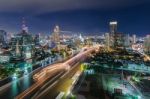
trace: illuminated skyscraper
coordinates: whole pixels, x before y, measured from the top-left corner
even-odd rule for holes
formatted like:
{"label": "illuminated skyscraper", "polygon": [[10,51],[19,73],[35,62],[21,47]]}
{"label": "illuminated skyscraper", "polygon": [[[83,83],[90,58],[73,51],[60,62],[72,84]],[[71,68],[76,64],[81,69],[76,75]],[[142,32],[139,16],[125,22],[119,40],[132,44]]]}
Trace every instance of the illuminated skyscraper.
{"label": "illuminated skyscraper", "polygon": [[23,19],[22,30],[20,33],[14,35],[11,39],[10,43],[13,55],[13,56],[17,57],[15,56],[19,57],[18,56],[23,58],[27,58],[25,59],[30,58],[31,58],[32,54],[34,54],[34,50],[33,52],[35,46],[34,41],[32,35],[28,33],[28,29],[26,25],[25,26],[25,22]]}
{"label": "illuminated skyscraper", "polygon": [[109,33],[105,33],[105,45],[107,49],[108,51],[110,47],[110,34]]}
{"label": "illuminated skyscraper", "polygon": [[124,45],[125,39],[125,35],[122,33],[115,33],[114,38],[115,42],[114,40],[114,46],[117,47],[126,47]]}
{"label": "illuminated skyscraper", "polygon": [[146,53],[150,53],[150,35],[148,35],[145,37],[144,44],[144,50]]}
{"label": "illuminated skyscraper", "polygon": [[110,46],[110,33],[105,33],[105,44],[108,50],[109,50]]}
{"label": "illuminated skyscraper", "polygon": [[35,45],[40,45],[40,33],[38,34],[36,34],[34,40]]}
{"label": "illuminated skyscraper", "polygon": [[112,21],[114,22],[110,22],[110,32],[111,34],[115,34],[117,31],[117,21]]}
{"label": "illuminated skyscraper", "polygon": [[53,32],[52,37],[52,41],[56,43],[60,42],[60,31],[59,26],[56,25]]}
{"label": "illuminated skyscraper", "polygon": [[118,25],[117,21],[114,21],[110,22],[109,26],[110,24],[110,46],[114,48],[119,48],[124,47],[124,39],[125,37],[123,36],[126,36],[122,33],[118,33],[117,29],[117,25]]}
{"label": "illuminated skyscraper", "polygon": [[117,33],[117,21],[113,21],[109,23],[110,29],[110,46],[114,47],[116,44],[116,40],[115,36]]}
{"label": "illuminated skyscraper", "polygon": [[80,33],[79,38],[81,41],[82,42],[84,42],[84,39]]}
{"label": "illuminated skyscraper", "polygon": [[126,34],[124,38],[124,46],[126,47],[130,47],[130,35],[128,34]]}
{"label": "illuminated skyscraper", "polygon": [[135,44],[137,40],[136,37],[135,33],[132,38],[132,43]]}

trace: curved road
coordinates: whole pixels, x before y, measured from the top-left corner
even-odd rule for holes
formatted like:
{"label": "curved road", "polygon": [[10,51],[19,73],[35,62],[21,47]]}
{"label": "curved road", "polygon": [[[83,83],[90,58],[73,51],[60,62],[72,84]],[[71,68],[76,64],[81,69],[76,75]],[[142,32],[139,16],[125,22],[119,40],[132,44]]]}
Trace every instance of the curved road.
{"label": "curved road", "polygon": [[92,47],[85,49],[87,50],[82,51],[78,54],[65,62],[57,64],[55,64],[51,66],[49,66],[43,69],[32,77],[36,80],[35,84],[34,84],[29,88],[17,96],[16,99],[24,99],[32,94],[40,87],[48,80],[50,79],[59,73],[64,70],[66,70],[66,71],[70,69],[75,63],[80,62],[86,58],[89,54],[95,51],[98,47],[97,45],[96,47]]}

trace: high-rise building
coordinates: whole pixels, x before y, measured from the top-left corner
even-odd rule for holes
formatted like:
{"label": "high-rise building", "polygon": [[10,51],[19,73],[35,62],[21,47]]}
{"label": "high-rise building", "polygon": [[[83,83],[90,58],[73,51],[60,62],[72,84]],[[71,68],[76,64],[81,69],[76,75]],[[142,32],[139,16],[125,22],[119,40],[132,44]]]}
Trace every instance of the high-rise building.
{"label": "high-rise building", "polygon": [[81,41],[82,42],[84,42],[84,39],[80,33],[79,38]]}
{"label": "high-rise building", "polygon": [[124,37],[125,37],[123,33],[115,33],[114,38],[114,47],[116,48],[120,47],[124,47],[124,39],[125,41]]}
{"label": "high-rise building", "polygon": [[127,47],[125,48],[130,47],[130,35],[128,34],[127,33],[124,37],[124,46]]}
{"label": "high-rise building", "polygon": [[111,22],[110,23],[110,32],[111,34],[115,34],[117,31],[117,21],[113,21]]}
{"label": "high-rise building", "polygon": [[34,40],[35,45],[40,45],[40,33],[38,34],[36,34]]}
{"label": "high-rise building", "polygon": [[132,37],[132,43],[135,44],[137,40],[136,37],[135,33]]}
{"label": "high-rise building", "polygon": [[110,29],[110,46],[114,47],[116,45],[116,41],[115,38],[116,40],[115,36],[117,32],[117,21],[113,21],[109,23]]}
{"label": "high-rise building", "polygon": [[144,50],[146,53],[150,53],[150,35],[148,35],[145,37],[144,44]]}
{"label": "high-rise building", "polygon": [[24,23],[22,26],[22,31],[20,33],[16,34],[12,37],[10,42],[13,56],[15,57],[19,57],[17,56],[22,57],[23,57],[27,59],[27,58],[31,58],[32,54],[34,54],[34,50],[33,52],[35,46],[33,38],[31,34],[29,34],[27,28],[25,28],[26,26]]}
{"label": "high-rise building", "polygon": [[115,48],[123,48],[124,47],[124,43],[125,35],[123,33],[119,33],[117,30],[118,21],[117,23],[117,21],[113,21],[109,23],[110,29],[110,47]]}
{"label": "high-rise building", "polygon": [[20,33],[15,35],[14,36],[11,40],[11,44],[10,42],[11,46],[12,52],[14,56],[19,56],[27,58],[31,58],[31,57],[34,52],[33,51],[35,46],[32,35],[27,34],[23,32]]}
{"label": "high-rise building", "polygon": [[4,30],[0,30],[0,43],[2,46],[6,44],[7,40],[7,34]]}
{"label": "high-rise building", "polygon": [[107,49],[108,51],[110,47],[110,34],[109,33],[105,33],[105,45]]}
{"label": "high-rise building", "polygon": [[58,25],[56,25],[52,34],[52,41],[56,43],[60,42],[60,29]]}

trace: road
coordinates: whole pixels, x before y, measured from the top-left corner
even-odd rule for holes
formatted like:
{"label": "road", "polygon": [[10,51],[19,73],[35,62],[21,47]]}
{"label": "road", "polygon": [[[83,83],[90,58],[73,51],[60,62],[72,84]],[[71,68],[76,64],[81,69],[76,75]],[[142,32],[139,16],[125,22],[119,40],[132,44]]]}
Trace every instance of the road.
{"label": "road", "polygon": [[16,99],[27,99],[25,98],[29,96],[34,93],[36,93],[34,92],[38,90],[37,89],[44,85],[44,83],[48,80],[52,78],[62,71],[66,70],[67,73],[72,67],[73,66],[77,63],[82,61],[83,60],[90,54],[95,51],[98,47],[97,46],[95,47],[91,47],[83,51],[82,51],[73,57],[62,63],[51,65],[53,66],[49,66],[43,69],[33,76],[33,79],[36,80],[35,84],[33,85],[29,88],[17,96]]}
{"label": "road", "polygon": [[43,68],[41,67],[36,70],[32,72],[27,75],[25,75],[22,77],[11,82],[7,84],[2,87],[1,86],[0,93],[0,97],[3,99],[14,99],[15,96],[24,91],[35,83],[34,79],[33,81],[33,76],[35,72],[37,72]]}
{"label": "road", "polygon": [[72,86],[73,80],[72,78],[75,74],[76,73],[80,71],[81,73],[80,68],[80,64],[76,64],[72,69],[63,75],[58,79],[54,82],[54,84],[45,89],[45,90],[35,97],[32,99],[49,99],[49,98],[53,99],[57,97],[57,96],[60,92],[64,92],[66,96],[67,93],[68,95],[70,91]]}
{"label": "road", "polygon": [[[37,72],[43,69],[43,67],[40,67],[35,70],[26,75],[25,75],[20,78],[18,78],[6,84],[1,87],[0,88],[0,98],[5,99],[15,99],[13,98],[19,94],[24,91],[35,83],[35,81],[33,79],[33,75]],[[71,56],[65,59],[56,61],[49,65],[47,66],[50,66],[57,63],[63,62],[69,59],[74,56],[75,55]],[[77,54],[76,52],[75,56]]]}

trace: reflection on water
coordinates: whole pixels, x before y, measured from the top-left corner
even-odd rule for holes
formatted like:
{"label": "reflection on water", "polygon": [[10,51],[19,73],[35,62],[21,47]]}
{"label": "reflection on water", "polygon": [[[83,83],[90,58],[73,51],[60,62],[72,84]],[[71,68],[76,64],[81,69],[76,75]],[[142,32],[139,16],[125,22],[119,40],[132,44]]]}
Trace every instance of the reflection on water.
{"label": "reflection on water", "polygon": [[[14,99],[14,97],[18,95],[18,94],[22,92],[31,86],[34,82],[34,80],[32,78],[32,74],[31,72],[37,68],[41,66],[43,66],[38,63],[43,63],[44,66],[48,66],[47,65],[52,63],[51,58],[47,58],[47,59],[41,61],[35,62],[30,61],[30,62],[28,61],[20,62],[13,64],[15,63],[12,63],[8,64],[16,68],[17,68],[18,71],[15,71],[16,75],[15,73],[15,78],[17,78],[13,80],[13,78],[11,83],[11,84],[3,94],[0,94],[0,99]],[[23,76],[20,78],[18,77]],[[34,65],[36,64],[37,66]],[[11,76],[13,77],[13,75]],[[19,75],[21,76],[18,76]]]}
{"label": "reflection on water", "polygon": [[32,70],[32,64],[31,64],[24,62],[22,63],[21,63],[24,67],[25,65],[24,70],[23,79],[22,77],[20,81],[17,77],[16,79],[12,81],[11,90],[10,89],[11,96],[8,97],[12,97],[10,98],[17,96],[15,95],[19,95],[17,94],[23,91],[32,85],[32,75],[30,73]]}
{"label": "reflection on water", "polygon": [[19,88],[17,80],[15,80],[12,82],[11,91],[11,96],[9,97],[14,97],[18,92]]}
{"label": "reflection on water", "polygon": [[23,87],[23,89],[25,89],[29,87],[30,85],[30,80],[29,76],[25,75],[24,74],[25,78],[24,76]]}

